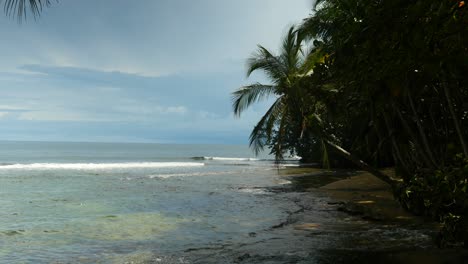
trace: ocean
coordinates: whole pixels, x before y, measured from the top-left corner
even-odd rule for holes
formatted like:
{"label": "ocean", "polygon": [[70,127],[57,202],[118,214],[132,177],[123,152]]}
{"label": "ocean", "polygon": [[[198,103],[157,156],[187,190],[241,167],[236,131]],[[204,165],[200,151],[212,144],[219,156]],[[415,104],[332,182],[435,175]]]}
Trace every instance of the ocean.
{"label": "ocean", "polygon": [[[356,174],[352,171],[332,172],[319,171],[306,177],[285,177],[288,166],[298,166],[298,160],[290,160],[278,166],[269,155],[254,156],[246,146],[212,145],[26,142],[0,142],[0,263],[204,263],[356,263],[369,262],[396,263],[395,257],[420,259],[429,254],[446,255],[434,249],[432,237],[436,234],[432,224],[414,220],[393,222],[365,219],[360,215],[343,212],[340,208],[345,202],[332,200],[329,194],[316,187]],[[315,188],[305,190],[311,182]]]}
{"label": "ocean", "polygon": [[269,155],[254,157],[248,146],[105,143],[17,142],[0,142],[0,263],[118,263],[127,257],[139,259],[146,254],[172,256],[205,245],[217,245],[229,243],[240,243],[253,232],[271,227],[286,216],[284,204],[278,203],[272,195],[266,195],[261,188],[281,185],[285,181],[277,174],[278,168]]}

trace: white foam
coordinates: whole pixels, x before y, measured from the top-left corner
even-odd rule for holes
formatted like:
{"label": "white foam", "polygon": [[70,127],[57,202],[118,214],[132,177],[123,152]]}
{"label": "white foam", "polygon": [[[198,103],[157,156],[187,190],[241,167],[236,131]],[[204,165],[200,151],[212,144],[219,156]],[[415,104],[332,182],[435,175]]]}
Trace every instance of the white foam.
{"label": "white foam", "polygon": [[291,181],[287,180],[278,180],[276,183],[280,185],[287,185],[293,183]]}
{"label": "white foam", "polygon": [[0,170],[45,170],[58,169],[81,170],[92,170],[115,169],[124,169],[147,168],[157,168],[180,167],[187,167],[204,166],[204,163],[192,162],[132,162],[128,163],[43,163],[21,164],[12,164],[8,165],[0,166]]}
{"label": "white foam", "polygon": [[198,176],[205,175],[202,173],[179,173],[175,174],[168,174],[154,175],[150,175],[147,177],[151,179],[158,178],[165,179],[173,177],[179,177],[194,176]]}
{"label": "white foam", "polygon": [[241,158],[223,157],[204,157],[205,160],[211,160],[228,161],[257,161],[260,159],[252,158]]}
{"label": "white foam", "polygon": [[293,155],[295,156],[291,156],[287,157],[287,160],[300,160],[303,158],[297,155]]}
{"label": "white foam", "polygon": [[240,192],[252,194],[267,194],[268,192],[262,189],[258,188],[240,188],[238,191]]}
{"label": "white foam", "polygon": [[280,164],[279,167],[281,168],[285,167],[283,168],[294,167],[300,167],[300,164]]}
{"label": "white foam", "polygon": [[165,179],[173,177],[180,177],[197,176],[201,176],[220,175],[230,174],[234,174],[237,172],[229,171],[219,171],[217,172],[203,172],[185,173],[165,174],[161,174],[149,175],[148,178],[152,179],[156,178]]}

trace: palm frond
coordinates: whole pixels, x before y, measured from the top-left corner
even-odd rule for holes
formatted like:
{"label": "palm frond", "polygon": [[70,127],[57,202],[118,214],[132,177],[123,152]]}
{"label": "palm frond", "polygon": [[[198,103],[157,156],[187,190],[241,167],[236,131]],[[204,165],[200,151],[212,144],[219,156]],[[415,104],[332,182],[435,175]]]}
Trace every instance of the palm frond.
{"label": "palm frond", "polygon": [[272,106],[272,111],[270,117],[267,121],[265,128],[267,132],[268,140],[272,140],[272,133],[273,129],[277,123],[279,117],[287,114],[287,109],[284,96],[281,96],[276,100]]}
{"label": "palm frond", "polygon": [[270,96],[276,92],[276,87],[271,85],[265,85],[258,83],[242,87],[235,91],[232,95],[233,106],[234,112],[236,116],[240,116],[240,114],[252,104],[266,98]]}
{"label": "palm frond", "polygon": [[303,99],[300,92],[295,90],[301,90],[299,83],[304,75],[301,73],[302,65],[305,61],[305,55],[303,51],[303,47],[305,34],[297,30],[296,26],[291,26],[284,37],[279,55],[275,55],[265,48],[259,45],[256,53],[247,61],[247,76],[249,76],[255,71],[260,70],[267,74],[272,85],[267,86],[259,84],[243,87],[233,93],[233,103],[234,113],[238,116],[248,107],[252,104],[271,95],[276,95],[277,99],[267,112],[257,124],[252,131],[250,137],[250,146],[257,155],[266,146],[271,147],[272,153],[275,153],[276,158],[280,159],[287,148],[288,141],[291,136],[292,129],[290,113],[298,111],[292,109],[303,106]]}
{"label": "palm frond", "polygon": [[283,41],[280,57],[284,65],[286,65],[288,73],[294,72],[300,62],[300,58],[299,57],[301,49],[301,42],[303,41],[298,38],[298,32],[293,25],[289,30]]}
{"label": "palm frond", "polygon": [[267,49],[260,45],[259,45],[257,50],[247,61],[247,77],[249,77],[254,71],[261,70],[274,82],[278,81],[280,79],[285,77],[287,70],[284,65],[279,58],[275,56]]}
{"label": "palm frond", "polygon": [[265,114],[256,125],[252,131],[250,135],[250,146],[253,150],[256,155],[263,149],[265,145],[271,138],[273,131],[274,124],[279,120],[282,115],[282,110],[284,109],[282,100],[279,97],[268,110]]}
{"label": "palm frond", "polygon": [[283,147],[286,140],[288,116],[287,114],[283,113],[280,118],[279,123],[277,134],[276,142],[274,144],[273,148],[273,152],[275,156],[275,160],[278,161],[283,160],[284,156],[283,157],[284,152],[284,148]]}
{"label": "palm frond", "polygon": [[51,5],[51,0],[5,0],[4,5],[4,11],[7,16],[14,17],[16,16],[20,23],[23,19],[26,20],[26,17],[29,10],[34,18],[38,17],[42,11],[44,7],[47,7]]}
{"label": "palm frond", "polygon": [[314,9],[316,9],[322,5],[326,0],[316,0],[314,4]]}
{"label": "palm frond", "polygon": [[337,12],[334,8],[328,8],[324,3],[324,7],[317,11],[313,16],[306,19],[300,27],[300,31],[305,35],[306,39],[324,40],[328,40],[332,36],[334,31],[335,32],[342,29],[341,28],[337,28],[335,24],[336,18],[342,16],[342,14]]}

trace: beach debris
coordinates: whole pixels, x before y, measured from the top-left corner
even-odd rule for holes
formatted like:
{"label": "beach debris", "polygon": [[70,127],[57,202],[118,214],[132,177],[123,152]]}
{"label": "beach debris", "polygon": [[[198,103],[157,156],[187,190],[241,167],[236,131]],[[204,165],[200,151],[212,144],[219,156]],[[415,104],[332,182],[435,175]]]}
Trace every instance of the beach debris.
{"label": "beach debris", "polygon": [[320,224],[314,223],[305,223],[303,224],[296,225],[295,224],[294,229],[299,230],[315,230],[320,227]]}

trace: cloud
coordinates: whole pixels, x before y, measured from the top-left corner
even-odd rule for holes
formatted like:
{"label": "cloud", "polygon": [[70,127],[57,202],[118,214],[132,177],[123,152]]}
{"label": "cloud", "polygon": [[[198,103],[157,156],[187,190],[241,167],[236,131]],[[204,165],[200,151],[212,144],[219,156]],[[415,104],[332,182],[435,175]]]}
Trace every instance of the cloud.
{"label": "cloud", "polygon": [[198,1],[168,0],[153,1],[149,0],[132,1],[118,0],[104,0],[90,4],[86,1],[64,1],[46,10],[38,21],[25,23],[20,27],[4,16],[0,16],[0,28],[4,40],[0,44],[2,55],[0,70],[10,69],[23,64],[31,64],[67,66],[105,71],[118,71],[153,76],[158,76],[188,72],[204,73],[209,72],[226,72],[224,62],[229,60],[239,62],[235,67],[242,67],[245,59],[255,48],[257,43],[273,49],[277,48],[284,28],[293,23],[299,22],[308,15],[312,7],[312,0],[296,0],[292,2],[281,0],[240,0],[234,1],[202,0]]}
{"label": "cloud", "polygon": [[[256,105],[240,119],[236,119],[232,113],[230,93],[245,82],[242,71],[229,74],[177,75],[153,77],[130,73],[99,71],[94,69],[40,65],[24,65],[19,68],[28,73],[0,73],[4,87],[0,105],[0,112],[6,112],[0,118],[3,126],[10,126],[15,132],[11,134],[3,133],[5,140],[10,135],[20,135],[25,133],[24,138],[35,137],[29,134],[36,133],[36,139],[48,140],[68,136],[75,139],[100,141],[105,135],[105,131],[114,138],[124,138],[136,142],[199,142],[222,143],[247,141],[250,130],[266,108],[269,102]],[[78,130],[68,129],[73,124],[80,124]],[[132,126],[133,130],[123,130],[124,126]],[[61,130],[64,135],[57,135]]]}
{"label": "cloud", "polygon": [[279,45],[283,29],[293,22],[298,22],[307,15],[311,7],[310,0],[297,0],[293,3],[281,0],[245,0],[231,1],[207,0],[194,1],[172,0],[151,1],[104,0],[95,2],[91,5],[85,1],[63,1],[46,10],[37,22],[19,25],[0,15],[0,28],[3,40],[0,44],[0,126],[0,139],[53,140],[67,140],[181,142],[246,142],[251,128],[266,109],[268,102],[256,105],[238,120],[233,117],[231,106],[231,92],[244,84],[258,81],[258,79],[245,80],[244,65],[246,59],[259,43],[275,51]]}
{"label": "cloud", "polygon": [[[21,65],[19,69],[42,75],[36,77],[36,88],[38,83],[49,87],[53,85],[57,88],[54,93],[59,89],[61,94],[67,93],[76,95],[78,93],[90,100],[89,96],[102,98],[101,102],[110,99],[109,96],[117,103],[126,107],[135,105],[140,108],[148,104],[166,107],[182,106],[192,109],[198,109],[210,112],[220,112],[225,113],[230,112],[230,93],[236,88],[240,86],[244,80],[243,74],[241,70],[231,73],[220,74],[192,75],[147,76],[132,73],[100,71],[86,68],[66,67],[39,65]],[[62,87],[56,85],[66,86],[66,93]]]}
{"label": "cloud", "polygon": [[183,114],[187,113],[187,108],[183,106],[172,106],[161,110],[163,111],[161,112],[170,113]]}
{"label": "cloud", "polygon": [[96,122],[100,122],[107,121],[106,119],[102,120],[99,119],[95,116],[87,116],[81,113],[77,112],[55,111],[42,111],[32,111],[20,114],[18,117],[18,120],[29,121],[59,121],[74,122],[79,121]]}

